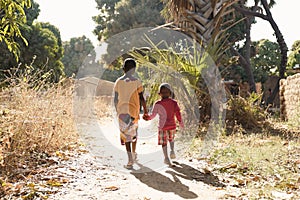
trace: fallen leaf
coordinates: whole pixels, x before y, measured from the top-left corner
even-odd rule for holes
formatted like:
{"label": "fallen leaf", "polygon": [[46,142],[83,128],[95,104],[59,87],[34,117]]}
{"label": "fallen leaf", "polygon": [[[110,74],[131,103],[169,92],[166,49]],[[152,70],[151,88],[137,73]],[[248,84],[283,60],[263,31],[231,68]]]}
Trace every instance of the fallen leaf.
{"label": "fallen leaf", "polygon": [[50,180],[49,180],[45,183],[48,185],[54,187],[58,187],[62,186],[62,183],[54,179]]}
{"label": "fallen leaf", "polygon": [[237,181],[238,185],[245,185],[245,180],[239,179],[235,180]]}
{"label": "fallen leaf", "polygon": [[297,185],[292,183],[286,183],[286,186],[291,189],[297,189]]}
{"label": "fallen leaf", "polygon": [[257,175],[253,177],[252,176],[252,181],[256,181],[255,182],[260,180],[261,178],[261,177]]}
{"label": "fallen leaf", "polygon": [[224,197],[227,198],[236,198],[238,196],[230,194],[225,194]]}
{"label": "fallen leaf", "polygon": [[110,191],[115,191],[119,189],[117,186],[109,186],[104,189],[106,189]]}
{"label": "fallen leaf", "polygon": [[280,174],[275,174],[274,177],[275,175],[275,180],[281,180],[282,178]]}
{"label": "fallen leaf", "polygon": [[228,169],[233,168],[237,168],[237,164],[235,163],[231,163],[227,165],[220,168],[224,170],[225,168],[225,170]]}

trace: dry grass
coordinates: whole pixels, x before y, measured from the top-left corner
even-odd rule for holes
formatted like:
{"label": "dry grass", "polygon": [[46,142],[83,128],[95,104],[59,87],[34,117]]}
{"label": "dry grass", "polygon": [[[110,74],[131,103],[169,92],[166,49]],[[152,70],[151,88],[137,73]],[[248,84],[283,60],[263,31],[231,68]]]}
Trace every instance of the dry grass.
{"label": "dry grass", "polygon": [[41,158],[47,157],[54,152],[64,149],[77,141],[77,135],[72,115],[72,104],[73,88],[67,85],[65,80],[55,84],[47,83],[46,78],[39,73],[27,72],[16,73],[17,69],[7,80],[7,86],[0,91],[0,176],[7,180],[15,178],[21,178],[14,176],[25,170],[29,171],[38,165]]}
{"label": "dry grass", "polygon": [[[297,123],[298,117],[294,121],[286,122],[278,121],[278,119],[268,118],[264,110],[255,105],[256,100],[255,96],[247,99],[237,98],[231,98],[228,104],[228,109],[226,121],[226,132],[216,139],[217,143],[210,146],[210,154],[207,159],[210,171],[219,177],[227,187],[225,189],[228,195],[223,198],[228,199],[300,199],[300,138],[299,123]],[[203,151],[209,141],[202,140],[207,131],[207,124],[203,124],[198,135],[199,137],[194,139],[189,155],[199,159]]]}
{"label": "dry grass", "polygon": [[[235,127],[235,134],[221,136],[216,147],[211,149],[211,154],[208,160],[210,168],[215,175],[218,175],[220,180],[223,180],[224,184],[227,185],[226,190],[229,195],[228,199],[277,199],[276,195],[282,195],[291,199],[296,199],[300,198],[300,147],[299,133],[291,132],[287,129],[282,128],[277,130],[276,134],[271,130],[266,129],[259,132],[254,132],[245,134],[241,127]],[[205,146],[201,140],[195,139],[190,156],[197,158],[201,151],[201,147]],[[280,125],[277,122],[277,127]]]}
{"label": "dry grass", "polygon": [[98,118],[99,119],[108,118],[112,118],[113,116],[114,109],[113,106],[113,101],[112,96],[98,96],[100,97],[96,97],[95,100],[94,105],[96,114]]}

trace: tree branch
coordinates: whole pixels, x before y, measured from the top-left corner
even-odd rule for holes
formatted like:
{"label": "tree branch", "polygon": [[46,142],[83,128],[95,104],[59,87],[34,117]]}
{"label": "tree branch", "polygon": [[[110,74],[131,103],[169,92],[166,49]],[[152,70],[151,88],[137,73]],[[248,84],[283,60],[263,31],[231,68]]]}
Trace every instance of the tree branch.
{"label": "tree branch", "polygon": [[239,12],[247,16],[252,16],[259,17],[265,20],[269,20],[269,17],[266,15],[256,12],[248,10],[236,5],[233,5],[234,8]]}

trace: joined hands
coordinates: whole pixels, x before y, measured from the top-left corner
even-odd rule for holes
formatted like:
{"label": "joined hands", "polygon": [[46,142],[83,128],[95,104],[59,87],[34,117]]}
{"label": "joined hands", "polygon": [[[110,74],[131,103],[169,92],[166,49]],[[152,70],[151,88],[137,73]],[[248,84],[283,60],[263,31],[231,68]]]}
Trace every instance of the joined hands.
{"label": "joined hands", "polygon": [[147,121],[150,120],[150,117],[148,113],[146,113],[143,115],[143,119]]}

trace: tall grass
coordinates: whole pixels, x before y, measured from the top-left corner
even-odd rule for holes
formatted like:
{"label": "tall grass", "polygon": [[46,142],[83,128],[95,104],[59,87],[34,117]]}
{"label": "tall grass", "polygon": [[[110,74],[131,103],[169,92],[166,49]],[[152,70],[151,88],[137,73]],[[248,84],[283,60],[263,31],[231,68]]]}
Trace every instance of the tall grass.
{"label": "tall grass", "polygon": [[74,123],[72,116],[72,101],[73,89],[67,80],[62,80],[58,83],[50,83],[48,79],[51,73],[45,73],[35,70],[28,65],[24,71],[18,67],[9,71],[9,75],[2,85],[6,85],[0,91],[0,176],[8,177],[20,172],[19,168],[26,169],[34,166],[42,156],[47,156],[66,147],[77,140],[77,136]]}

